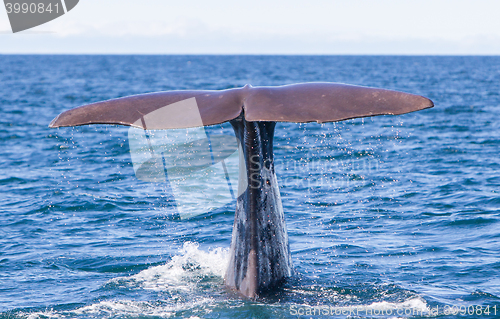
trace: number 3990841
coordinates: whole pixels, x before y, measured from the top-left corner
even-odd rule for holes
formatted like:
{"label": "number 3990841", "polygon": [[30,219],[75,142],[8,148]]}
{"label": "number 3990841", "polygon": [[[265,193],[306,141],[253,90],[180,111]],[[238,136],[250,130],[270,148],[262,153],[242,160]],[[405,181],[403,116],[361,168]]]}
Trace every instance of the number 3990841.
{"label": "number 3990841", "polygon": [[59,3],[55,3],[52,7],[52,2],[47,5],[43,3],[6,3],[5,5],[8,14],[13,13],[44,13],[46,12],[51,13],[55,10],[55,13],[59,13]]}

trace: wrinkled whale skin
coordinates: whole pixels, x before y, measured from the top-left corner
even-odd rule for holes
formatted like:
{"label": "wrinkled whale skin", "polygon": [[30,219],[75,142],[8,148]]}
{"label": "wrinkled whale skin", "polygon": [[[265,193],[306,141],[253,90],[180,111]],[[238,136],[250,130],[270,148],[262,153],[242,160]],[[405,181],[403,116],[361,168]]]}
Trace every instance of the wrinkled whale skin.
{"label": "wrinkled whale skin", "polygon": [[283,209],[274,166],[273,145],[273,136],[276,122],[247,122],[243,115],[230,122],[240,143],[244,161],[240,161],[240,176],[246,176],[248,182],[239,184],[239,187],[247,186],[245,190],[237,199],[230,252],[230,261],[225,277],[225,284],[230,288],[249,298],[256,298],[261,293],[276,287],[282,283],[291,275],[292,265],[287,232]]}

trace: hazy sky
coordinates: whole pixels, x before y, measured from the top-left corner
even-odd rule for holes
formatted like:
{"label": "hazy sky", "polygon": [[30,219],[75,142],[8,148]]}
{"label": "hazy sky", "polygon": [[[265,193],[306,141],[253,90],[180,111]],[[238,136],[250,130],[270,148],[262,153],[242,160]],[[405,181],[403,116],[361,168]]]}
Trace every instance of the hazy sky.
{"label": "hazy sky", "polygon": [[155,0],[81,0],[75,8],[61,17],[45,24],[23,32],[12,34],[5,8],[0,8],[0,53],[88,53],[207,54],[500,54],[500,1],[496,0],[329,0],[289,1],[275,0],[230,1],[226,0],[183,0],[179,1]]}

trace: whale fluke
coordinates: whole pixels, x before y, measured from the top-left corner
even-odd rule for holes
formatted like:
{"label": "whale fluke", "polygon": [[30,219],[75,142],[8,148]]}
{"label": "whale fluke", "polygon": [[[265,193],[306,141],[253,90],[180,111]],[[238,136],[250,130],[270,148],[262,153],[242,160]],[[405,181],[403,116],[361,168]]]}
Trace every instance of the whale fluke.
{"label": "whale fluke", "polygon": [[[340,121],[355,118],[380,115],[396,115],[420,110],[434,106],[432,101],[422,96],[389,90],[333,83],[304,83],[273,87],[253,87],[249,85],[242,88],[217,91],[172,91],[143,94],[114,99],[82,106],[62,113],[49,124],[51,128],[92,124],[114,124],[134,126],[147,129],[176,129],[218,124],[235,119],[244,111],[246,121],[303,122],[316,122],[320,123]],[[161,121],[148,121],[146,126],[141,119],[144,115],[150,115],[163,109],[166,114],[154,114],[155,119],[161,117]],[[197,107],[201,119],[194,118],[185,110],[191,106]]]}
{"label": "whale fluke", "polygon": [[[231,244],[229,266],[224,277],[226,286],[249,298],[256,298],[264,292],[278,286],[292,274],[292,266],[283,208],[274,167],[273,138],[276,122],[313,122],[324,123],[377,115],[397,115],[433,107],[433,101],[421,96],[389,90],[332,83],[304,83],[274,87],[253,87],[249,85],[242,88],[214,91],[172,91],[135,95],[91,104],[63,112],[50,123],[51,128],[92,124],[115,124],[133,126],[147,130],[164,129],[175,129],[214,125],[229,121],[235,132],[240,153],[238,192]],[[149,174],[146,169],[162,162],[153,157],[151,165],[146,165],[143,174]],[[227,153],[222,153],[210,160],[223,160]],[[204,145],[205,140],[191,142],[193,146]],[[202,161],[199,166],[207,165]]]}

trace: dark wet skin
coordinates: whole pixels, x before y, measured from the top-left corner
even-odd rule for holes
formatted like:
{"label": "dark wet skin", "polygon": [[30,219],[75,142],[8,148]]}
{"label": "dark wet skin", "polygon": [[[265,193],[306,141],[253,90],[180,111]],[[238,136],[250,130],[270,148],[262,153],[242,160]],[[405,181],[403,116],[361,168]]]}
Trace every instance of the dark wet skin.
{"label": "dark wet skin", "polygon": [[239,188],[246,188],[237,199],[235,218],[230,253],[230,262],[225,277],[225,284],[230,288],[249,298],[256,298],[261,293],[279,286],[283,281],[291,275],[292,266],[288,238],[281,199],[274,167],[273,140],[275,122],[247,122],[243,115],[230,122],[241,145],[244,161],[240,167],[247,179],[247,183],[240,183]]}

